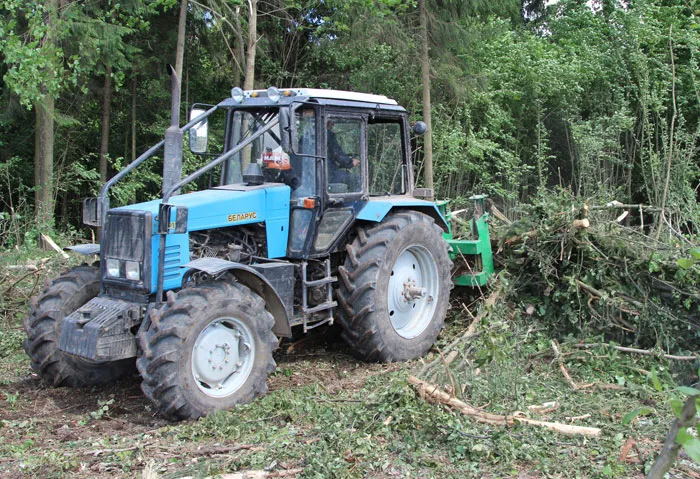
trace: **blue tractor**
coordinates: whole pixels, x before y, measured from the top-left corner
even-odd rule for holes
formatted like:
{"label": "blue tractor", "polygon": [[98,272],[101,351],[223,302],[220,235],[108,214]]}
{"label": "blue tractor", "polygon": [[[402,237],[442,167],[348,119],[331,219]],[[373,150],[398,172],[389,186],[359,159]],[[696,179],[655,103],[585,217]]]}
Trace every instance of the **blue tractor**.
{"label": "blue tractor", "polygon": [[[98,266],[79,266],[59,276],[33,301],[24,325],[27,335],[25,346],[35,371],[52,386],[82,386],[107,383],[136,368],[143,378],[142,389],[163,415],[175,419],[196,418],[215,410],[231,408],[266,392],[266,376],[276,368],[273,353],[282,338],[337,322],[352,351],[363,360],[391,362],[418,358],[430,349],[442,329],[452,287],[450,247],[445,209],[418,196],[433,194],[415,189],[410,150],[410,130],[406,110],[385,96],[328,90],[271,88],[246,92],[234,87],[230,97],[215,106],[192,110],[189,124],[177,126],[178,100],[173,100],[172,124],[163,139],[104,185],[98,198],[84,200],[84,222],[101,228],[101,243],[71,247],[78,253],[100,256]],[[109,209],[109,188],[162,148],[165,162],[162,199]],[[209,117],[217,111],[226,115],[222,153],[189,175],[181,179],[183,139],[187,131],[192,152],[208,154]],[[473,248],[488,245],[487,228],[473,244],[462,244],[459,255],[474,253],[475,265],[466,282],[483,285],[492,257]],[[213,173],[219,178],[218,185],[182,194],[182,188]],[[180,88],[173,74],[173,89]]]}

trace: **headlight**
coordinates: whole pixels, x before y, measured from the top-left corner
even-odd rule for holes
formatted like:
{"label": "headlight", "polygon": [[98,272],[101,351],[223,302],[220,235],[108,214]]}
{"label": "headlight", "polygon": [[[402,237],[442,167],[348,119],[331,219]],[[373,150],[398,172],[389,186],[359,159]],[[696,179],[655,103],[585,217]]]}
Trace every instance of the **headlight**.
{"label": "headlight", "polygon": [[268,99],[272,101],[273,102],[277,102],[280,100],[280,96],[281,96],[280,92],[276,87],[272,86],[268,88],[267,93]]}
{"label": "headlight", "polygon": [[106,261],[106,265],[107,275],[113,277],[120,277],[120,264],[119,260],[115,259],[107,259]]}
{"label": "headlight", "polygon": [[140,270],[140,263],[133,261],[125,261],[125,273],[126,279],[131,280],[137,281],[141,279]]}
{"label": "headlight", "polygon": [[242,102],[244,98],[244,94],[243,90],[239,87],[234,87],[231,91],[231,93],[232,99],[238,103]]}

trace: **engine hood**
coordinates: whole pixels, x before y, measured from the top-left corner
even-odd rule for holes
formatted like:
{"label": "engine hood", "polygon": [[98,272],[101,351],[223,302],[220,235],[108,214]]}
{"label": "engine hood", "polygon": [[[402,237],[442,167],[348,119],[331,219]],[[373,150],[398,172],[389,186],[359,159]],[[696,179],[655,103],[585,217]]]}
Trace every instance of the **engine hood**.
{"label": "engine hood", "polygon": [[[188,208],[188,231],[195,231],[244,224],[274,221],[288,221],[289,215],[291,190],[287,185],[273,183],[256,186],[232,185],[174,196],[170,198],[169,204]],[[158,212],[162,200],[154,200],[147,202],[130,205],[112,209],[116,211],[130,210],[135,211],[143,211],[151,213],[153,220],[153,232],[158,232]]]}

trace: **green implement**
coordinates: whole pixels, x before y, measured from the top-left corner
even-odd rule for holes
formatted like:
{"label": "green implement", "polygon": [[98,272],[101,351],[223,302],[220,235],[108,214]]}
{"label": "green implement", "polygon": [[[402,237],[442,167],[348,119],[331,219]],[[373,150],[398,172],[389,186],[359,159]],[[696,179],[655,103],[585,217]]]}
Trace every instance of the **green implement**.
{"label": "green implement", "polygon": [[447,201],[437,202],[438,207],[448,222],[448,231],[442,235],[451,247],[449,255],[455,264],[452,279],[455,285],[460,286],[478,287],[486,285],[488,279],[494,272],[494,266],[488,227],[489,214],[484,211],[484,201],[488,195],[474,195],[468,199],[473,200],[475,208],[473,217],[468,223],[472,239],[454,239],[452,221],[458,221],[449,210]]}

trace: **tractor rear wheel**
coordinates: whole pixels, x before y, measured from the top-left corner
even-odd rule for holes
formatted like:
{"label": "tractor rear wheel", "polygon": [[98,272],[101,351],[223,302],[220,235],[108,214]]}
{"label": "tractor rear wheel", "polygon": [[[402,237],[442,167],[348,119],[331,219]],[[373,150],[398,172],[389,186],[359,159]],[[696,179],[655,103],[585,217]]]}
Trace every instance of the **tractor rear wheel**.
{"label": "tractor rear wheel", "polygon": [[451,262],[448,255],[448,246],[442,237],[442,231],[429,216],[415,211],[402,211],[388,216],[380,224],[358,228],[356,239],[346,247],[347,255],[344,265],[339,267],[340,283],[337,293],[339,304],[339,321],[343,330],[343,337],[357,356],[366,360],[388,362],[407,360],[422,356],[431,348],[444,324],[444,320],[449,303],[449,294],[452,287],[451,276]]}
{"label": "tractor rear wheel", "polygon": [[139,333],[139,341],[142,352],[136,364],[143,378],[142,389],[146,396],[154,402],[163,415],[173,419],[187,419],[200,417],[216,410],[232,409],[235,405],[246,403],[267,392],[266,376],[276,368],[272,354],[278,343],[272,329],[274,322],[273,316],[266,310],[263,299],[228,275],[224,279],[205,282],[168,295],[168,300],[161,310],[152,310],[150,328]]}
{"label": "tractor rear wheel", "polygon": [[22,321],[27,336],[24,342],[24,349],[31,359],[32,369],[51,386],[57,387],[61,386],[80,387],[109,383],[133,370],[134,361],[130,359],[111,362],[96,362],[68,354],[58,349],[61,327],[64,318],[99,294],[100,280],[99,268],[93,266],[81,265],[68,271],[52,281],[38,297],[31,302],[30,314]]}

